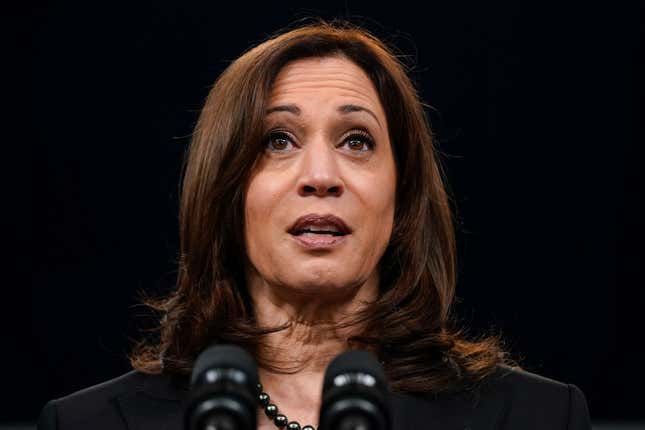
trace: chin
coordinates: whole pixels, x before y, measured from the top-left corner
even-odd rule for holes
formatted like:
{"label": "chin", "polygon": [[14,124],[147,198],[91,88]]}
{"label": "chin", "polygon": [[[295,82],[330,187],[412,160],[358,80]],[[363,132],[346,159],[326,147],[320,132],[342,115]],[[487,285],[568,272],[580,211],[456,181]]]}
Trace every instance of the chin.
{"label": "chin", "polygon": [[328,294],[336,292],[341,293],[339,292],[347,291],[352,288],[351,286],[356,284],[356,281],[352,279],[345,279],[341,277],[337,277],[331,276],[327,273],[316,275],[315,273],[307,272],[309,273],[304,273],[300,276],[292,276],[284,283],[292,289],[299,292],[312,294],[317,293]]}
{"label": "chin", "polygon": [[298,278],[288,284],[292,289],[303,292],[310,293],[327,292],[340,291],[346,288],[344,283],[330,279],[322,279],[308,277],[304,278]]}
{"label": "chin", "polygon": [[293,290],[305,294],[323,294],[327,299],[334,295],[344,296],[349,294],[353,295],[359,287],[365,284],[366,279],[357,275],[351,276],[348,274],[341,274],[337,273],[332,277],[328,271],[322,271],[317,273],[314,271],[308,271],[305,273],[293,273],[285,283]]}

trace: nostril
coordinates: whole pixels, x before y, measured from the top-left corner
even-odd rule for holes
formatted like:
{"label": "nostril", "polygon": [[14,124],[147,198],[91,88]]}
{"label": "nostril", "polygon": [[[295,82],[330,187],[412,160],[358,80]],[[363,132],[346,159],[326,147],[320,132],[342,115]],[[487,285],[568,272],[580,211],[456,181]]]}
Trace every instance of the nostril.
{"label": "nostril", "polygon": [[333,186],[329,187],[323,186],[318,187],[314,185],[302,185],[299,192],[303,195],[317,195],[321,196],[325,195],[340,196],[342,193],[342,186]]}

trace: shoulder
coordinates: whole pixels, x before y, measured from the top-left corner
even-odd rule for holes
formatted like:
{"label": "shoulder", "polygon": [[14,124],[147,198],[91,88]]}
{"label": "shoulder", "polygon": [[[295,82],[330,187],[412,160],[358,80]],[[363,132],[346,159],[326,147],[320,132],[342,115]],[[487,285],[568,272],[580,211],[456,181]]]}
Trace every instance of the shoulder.
{"label": "shoulder", "polygon": [[575,386],[539,375],[520,368],[503,365],[497,368],[497,370],[482,383],[481,388],[482,392],[498,392],[502,391],[507,393],[517,400],[529,401],[542,398],[547,399],[561,400],[569,396],[571,390],[581,391]]}
{"label": "shoulder", "polygon": [[136,371],[132,371],[118,377],[78,391],[64,397],[54,400],[58,408],[63,408],[70,404],[77,408],[90,411],[102,407],[102,403],[106,400],[126,393],[138,390],[142,387],[146,375],[140,373]]}
{"label": "shoulder", "polygon": [[49,401],[42,410],[38,423],[38,429],[42,430],[88,428],[94,428],[98,426],[106,428],[118,428],[123,427],[123,421],[115,402],[119,397],[140,391],[147,376],[134,370],[118,377],[84,389],[63,397]]}
{"label": "shoulder", "polygon": [[149,411],[159,410],[154,405],[167,402],[179,402],[181,395],[181,391],[170,376],[162,375],[149,375],[136,371],[132,371],[118,377],[48,402],[42,410],[38,423],[38,430],[95,428],[93,429],[114,429],[125,428],[130,419],[136,419],[140,409],[147,407]]}
{"label": "shoulder", "polygon": [[586,400],[581,390],[574,385],[561,382],[520,369],[506,366],[500,366],[474,390],[450,395],[443,395],[431,400],[421,400],[417,398],[409,401],[408,408],[415,408],[412,414],[427,420],[444,423],[446,428],[482,428],[513,429],[518,428],[539,430],[544,429],[591,430],[591,425]]}
{"label": "shoulder", "polygon": [[498,421],[508,428],[512,428],[519,425],[525,428],[558,428],[575,430],[591,429],[589,413],[585,397],[581,390],[574,385],[558,381],[517,368],[505,366],[500,366],[495,374],[488,378],[481,387],[481,393],[482,401],[497,406]]}

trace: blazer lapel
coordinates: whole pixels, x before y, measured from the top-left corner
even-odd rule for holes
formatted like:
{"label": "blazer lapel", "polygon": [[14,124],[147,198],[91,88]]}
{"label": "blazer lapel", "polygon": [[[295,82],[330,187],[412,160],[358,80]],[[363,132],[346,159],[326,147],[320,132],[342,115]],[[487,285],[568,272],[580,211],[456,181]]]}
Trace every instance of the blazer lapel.
{"label": "blazer lapel", "polygon": [[[427,400],[406,394],[396,393],[390,395],[393,430],[417,430],[431,428],[446,430],[479,430],[500,428],[507,405],[503,395],[492,389],[483,399],[477,394],[443,396],[433,400]],[[116,401],[126,424],[129,430],[183,430],[183,406],[188,393],[186,381],[173,380],[170,376],[160,375],[146,375],[137,389],[117,397]]]}
{"label": "blazer lapel", "polygon": [[405,394],[393,394],[391,398],[393,415],[393,429],[398,430],[414,430],[435,428],[445,430],[491,430],[501,428],[507,403],[502,395],[494,390],[490,390],[484,395],[478,390],[458,394],[444,395],[432,400],[428,400]]}
{"label": "blazer lapel", "polygon": [[117,397],[117,402],[125,422],[130,430],[151,430],[155,429],[168,430],[183,430],[182,415],[182,404],[186,391],[169,377],[164,375],[147,375],[142,384],[136,391]]}
{"label": "blazer lapel", "polygon": [[396,393],[391,395],[391,401],[393,430],[414,430],[435,428],[445,430],[462,430],[468,427],[469,419],[468,414],[464,414],[462,409],[458,413],[453,406],[437,400],[433,401],[424,400],[410,395],[404,394]]}

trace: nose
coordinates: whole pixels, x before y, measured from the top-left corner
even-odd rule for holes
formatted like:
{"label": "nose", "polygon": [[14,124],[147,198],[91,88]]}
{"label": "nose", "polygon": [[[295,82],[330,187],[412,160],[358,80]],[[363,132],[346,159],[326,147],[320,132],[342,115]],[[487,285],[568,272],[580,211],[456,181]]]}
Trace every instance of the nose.
{"label": "nose", "polygon": [[313,142],[306,146],[302,157],[302,162],[298,184],[298,191],[299,195],[304,196],[314,195],[320,197],[329,196],[340,197],[344,191],[344,185],[340,173],[338,164],[334,153],[334,149],[327,143],[321,140]]}

